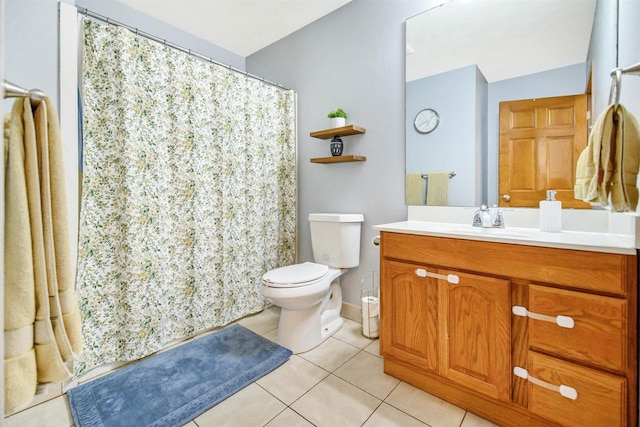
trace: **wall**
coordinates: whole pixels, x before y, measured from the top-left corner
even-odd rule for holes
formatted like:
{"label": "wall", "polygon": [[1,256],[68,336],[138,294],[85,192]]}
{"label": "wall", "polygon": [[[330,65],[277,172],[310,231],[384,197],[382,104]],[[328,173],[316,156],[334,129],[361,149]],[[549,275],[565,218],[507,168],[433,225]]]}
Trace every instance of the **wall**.
{"label": "wall", "polygon": [[[296,89],[298,96],[298,169],[299,233],[298,252],[300,261],[312,260],[308,214],[314,212],[351,212],[364,214],[360,267],[349,272],[342,279],[344,301],[359,305],[361,282],[370,283],[373,272],[379,269],[379,251],[369,243],[375,233],[371,227],[376,224],[406,220],[406,212],[404,188],[405,164],[405,86],[405,57],[404,20],[438,3],[433,1],[415,1],[356,0],[247,58],[247,71]],[[344,137],[344,153],[366,155],[366,162],[334,164],[310,164],[309,158],[329,156],[329,145],[327,141],[310,138],[308,133],[331,127],[326,114],[339,106],[349,114],[348,123],[366,127],[366,135]]]}
{"label": "wall", "polygon": [[479,206],[488,200],[486,179],[488,172],[488,165],[487,161],[488,149],[488,91],[489,85],[485,77],[477,66],[476,69],[476,89],[475,140],[476,148],[475,169],[476,173],[475,182],[475,189],[476,199],[472,205]]}
{"label": "wall", "polygon": [[[625,68],[640,62],[640,3],[636,0],[598,0],[595,14],[593,34],[588,54],[588,64],[593,61],[595,70],[594,77],[595,119],[608,105],[611,82],[610,72],[617,67]],[[620,102],[632,112],[636,118],[640,120],[640,76],[626,75],[622,79]]]}
{"label": "wall", "polygon": [[[635,64],[640,63],[640,1],[636,0],[620,0],[619,9],[619,36],[618,45],[619,49],[618,60],[618,66],[624,68]],[[635,115],[636,119],[640,120],[640,76],[627,75],[623,77],[621,96],[620,102],[626,107]]]}
{"label": "wall", "polygon": [[[56,0],[5,0],[5,7],[4,24],[5,28],[4,51],[4,68],[5,78],[15,84],[23,87],[40,89],[58,103],[58,83],[59,79],[58,66],[58,5]],[[3,105],[5,111],[10,111],[13,100],[5,100]]]}
{"label": "wall", "polygon": [[[476,163],[476,159],[481,157],[482,147],[476,145],[477,137],[477,100],[478,70],[476,64],[459,69],[412,81],[406,84],[406,151],[411,154],[406,156],[406,172],[455,172],[456,176],[449,180],[449,206],[474,206],[481,198],[481,192],[476,192],[476,183],[481,185],[481,170]],[[439,113],[440,121],[436,130],[428,134],[421,134],[414,130],[414,119],[417,113],[426,108],[431,108]]]}
{"label": "wall", "polygon": [[618,1],[606,0],[597,0],[592,35],[587,56],[587,64],[593,64],[593,83],[592,94],[594,98],[594,112],[593,123],[601,112],[605,109],[608,104],[609,93],[611,81],[610,72],[616,66],[617,56],[617,5]]}

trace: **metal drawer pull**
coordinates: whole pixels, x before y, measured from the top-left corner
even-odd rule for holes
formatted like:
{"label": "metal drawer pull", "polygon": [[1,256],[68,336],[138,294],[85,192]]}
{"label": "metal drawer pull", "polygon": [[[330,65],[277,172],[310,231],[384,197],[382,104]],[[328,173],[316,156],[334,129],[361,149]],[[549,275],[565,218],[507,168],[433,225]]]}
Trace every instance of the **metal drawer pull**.
{"label": "metal drawer pull", "polygon": [[514,374],[519,377],[525,379],[537,385],[560,393],[564,397],[572,400],[576,400],[578,396],[577,390],[575,388],[563,385],[557,386],[553,384],[537,379],[529,375],[528,371],[526,369],[516,366],[513,369]]}
{"label": "metal drawer pull", "polygon": [[438,274],[429,272],[426,270],[421,268],[415,269],[415,274],[420,277],[430,277],[445,280],[450,283],[455,284],[459,284],[459,276],[451,274],[445,275]]}
{"label": "metal drawer pull", "polygon": [[555,323],[559,326],[565,328],[571,329],[575,327],[575,323],[573,318],[569,316],[564,316],[560,315],[556,316],[550,316],[536,313],[528,311],[525,307],[519,306],[512,306],[512,313],[518,316],[524,317],[528,317],[533,319]]}

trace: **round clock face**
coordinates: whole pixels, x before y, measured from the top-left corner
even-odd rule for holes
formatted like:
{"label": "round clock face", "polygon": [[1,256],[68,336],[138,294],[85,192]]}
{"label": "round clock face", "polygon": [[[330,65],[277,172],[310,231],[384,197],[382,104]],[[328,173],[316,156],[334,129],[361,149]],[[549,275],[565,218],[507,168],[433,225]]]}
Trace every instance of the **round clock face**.
{"label": "round clock face", "polygon": [[436,129],[439,123],[439,115],[435,110],[431,109],[424,109],[417,114],[414,121],[414,125],[416,130],[421,133],[426,134],[431,132]]}

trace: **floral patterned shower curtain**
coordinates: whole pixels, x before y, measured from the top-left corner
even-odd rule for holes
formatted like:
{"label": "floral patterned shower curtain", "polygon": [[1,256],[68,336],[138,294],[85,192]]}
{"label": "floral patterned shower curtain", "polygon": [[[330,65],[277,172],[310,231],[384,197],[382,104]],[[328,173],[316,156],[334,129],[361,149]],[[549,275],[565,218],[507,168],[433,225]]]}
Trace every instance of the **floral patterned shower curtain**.
{"label": "floral patterned shower curtain", "polygon": [[138,36],[129,31],[84,20],[83,82],[84,169],[79,246],[78,291],[83,322],[84,353],[76,365],[76,375],[104,363],[137,359],[155,351],[172,340],[227,323],[265,308],[259,290],[261,275],[267,270],[294,262],[296,213],[295,94],[269,85]]}

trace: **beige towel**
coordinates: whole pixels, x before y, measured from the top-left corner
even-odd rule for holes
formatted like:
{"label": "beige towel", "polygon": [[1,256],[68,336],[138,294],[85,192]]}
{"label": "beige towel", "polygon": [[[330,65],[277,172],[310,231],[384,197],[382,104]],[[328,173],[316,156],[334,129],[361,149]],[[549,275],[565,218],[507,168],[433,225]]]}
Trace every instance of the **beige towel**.
{"label": "beige towel", "polygon": [[427,184],[426,205],[433,206],[446,206],[448,203],[448,190],[449,172],[436,172],[428,174]]}
{"label": "beige towel", "polygon": [[635,211],[638,200],[638,191],[636,185],[636,181],[640,159],[640,131],[636,119],[621,104],[616,108],[610,106],[599,116],[589,136],[588,144],[579,157],[576,169],[576,182],[574,186],[574,198],[596,205],[608,206],[611,194],[612,211]]}
{"label": "beige towel", "polygon": [[406,195],[406,205],[424,205],[424,193],[423,188],[424,180],[422,177],[422,173],[408,173],[406,176],[406,183],[405,187]]}
{"label": "beige towel", "polygon": [[[20,246],[15,256],[31,257],[31,270],[15,271],[15,265],[5,261],[5,278],[20,275],[24,277],[9,288],[5,287],[5,294],[26,311],[32,310],[36,314],[29,325],[5,325],[5,411],[12,412],[28,404],[34,395],[37,383],[59,382],[71,377],[73,358],[81,351],[80,318],[74,287],[74,276],[69,249],[62,149],[57,114],[50,99],[46,98],[32,113],[29,99],[21,99],[15,102],[10,123],[8,165],[15,180],[5,182],[5,194],[18,194],[27,202],[26,218],[23,208],[17,209],[14,203],[5,203],[5,230],[16,230],[5,237],[5,251],[15,250],[16,242],[28,242],[28,248]],[[22,155],[24,168],[12,167],[13,151]],[[27,287],[32,287],[30,300],[13,296],[25,292]],[[27,346],[35,356],[26,357],[24,351]]]}
{"label": "beige towel", "polygon": [[594,205],[608,205],[608,198],[605,194],[601,192],[604,175],[603,169],[600,164],[601,158],[601,149],[603,142],[607,144],[611,137],[612,128],[613,108],[611,105],[598,117],[589,136],[588,144],[579,157],[576,169],[576,182],[574,186],[574,197]]}
{"label": "beige towel", "polygon": [[[640,128],[636,119],[624,106],[619,105],[615,112],[614,120],[615,126],[615,153],[611,154],[612,161],[606,164],[613,164],[613,169],[610,173],[611,179],[611,197],[612,211],[619,212],[635,211],[638,200],[638,189],[636,183],[640,161]],[[605,173],[605,178],[608,174],[609,169]]]}
{"label": "beige towel", "polygon": [[24,130],[22,121],[23,101],[19,100],[14,103],[10,116],[12,120],[5,120],[5,200],[4,281],[4,399],[5,413],[12,413],[28,404],[34,396],[37,384],[37,374],[34,345],[35,297],[34,267],[32,253],[31,233],[25,173],[25,151],[23,142]]}

